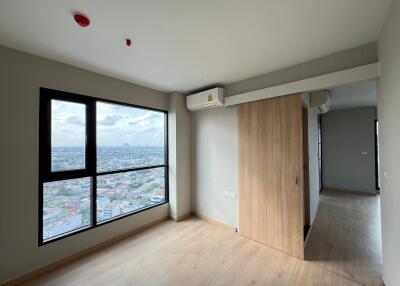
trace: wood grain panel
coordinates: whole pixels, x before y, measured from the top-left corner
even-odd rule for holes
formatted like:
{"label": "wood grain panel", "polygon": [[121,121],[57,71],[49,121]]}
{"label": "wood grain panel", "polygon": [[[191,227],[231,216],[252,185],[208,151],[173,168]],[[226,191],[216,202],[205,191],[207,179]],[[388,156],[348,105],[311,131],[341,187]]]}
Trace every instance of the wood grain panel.
{"label": "wood grain panel", "polygon": [[[240,223],[239,231],[242,235],[300,258],[304,257],[303,227],[304,221],[303,188],[302,184],[303,172],[302,159],[303,155],[302,144],[302,106],[300,94],[292,95],[252,102],[240,105],[238,110],[239,120],[239,183],[240,197],[239,208],[240,212],[239,219]],[[299,180],[296,185],[296,176]]]}

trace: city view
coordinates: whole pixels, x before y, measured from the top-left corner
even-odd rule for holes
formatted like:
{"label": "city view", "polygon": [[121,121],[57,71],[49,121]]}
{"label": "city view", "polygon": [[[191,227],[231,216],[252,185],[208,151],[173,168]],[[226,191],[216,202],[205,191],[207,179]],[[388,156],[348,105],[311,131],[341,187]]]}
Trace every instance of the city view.
{"label": "city view", "polygon": [[145,166],[149,166],[162,165],[165,163],[164,152],[164,147],[159,147],[139,146],[131,147],[126,142],[123,146],[117,147],[114,146],[102,147],[101,146],[97,148],[97,172],[103,172],[107,171],[124,169],[141,167]]}
{"label": "city view", "polygon": [[165,200],[164,179],[164,168],[157,168],[138,171],[119,173],[110,175],[98,176],[97,179],[97,221],[100,222],[130,212],[163,202]]}
{"label": "city view", "polygon": [[[165,113],[128,106],[108,103],[98,101],[96,105],[96,169],[97,173],[160,165],[165,164]],[[96,212],[97,222],[101,223],[124,214],[160,203],[165,201],[165,171],[163,166],[159,168],[126,172],[97,176],[96,199]],[[82,228],[91,226],[92,201],[91,203],[92,178],[87,177],[43,183],[43,239],[48,240],[57,236]],[[86,165],[86,105],[82,103],[71,102],[59,100],[51,100],[51,171],[55,172],[85,169]],[[133,146],[125,142],[135,142]]]}
{"label": "city view", "polygon": [[[165,201],[165,169],[159,168],[97,176],[97,222],[103,222],[115,217]],[[91,216],[91,202],[90,197],[91,177],[44,183],[43,190],[43,239],[46,240],[70,231],[90,226]],[[121,146],[98,146],[97,151],[97,168],[98,172],[164,164],[164,148],[151,146],[130,146],[126,143]],[[52,147],[52,171],[63,170],[81,169],[84,164],[85,152],[84,147]]]}
{"label": "city view", "polygon": [[[121,146],[97,146],[97,172],[101,172],[118,170],[148,166],[163,165],[165,161],[163,147],[141,146],[132,147],[126,143]],[[69,147],[52,147],[51,159],[53,172],[70,170],[85,169],[85,147],[67,146]]]}

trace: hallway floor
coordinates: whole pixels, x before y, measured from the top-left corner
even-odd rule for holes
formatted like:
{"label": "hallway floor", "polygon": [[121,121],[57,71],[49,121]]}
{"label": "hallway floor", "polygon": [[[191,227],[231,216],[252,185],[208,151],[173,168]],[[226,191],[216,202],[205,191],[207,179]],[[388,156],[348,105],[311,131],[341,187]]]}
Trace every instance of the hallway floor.
{"label": "hallway floor", "polygon": [[380,285],[381,262],[379,197],[345,194],[332,191],[326,191],[321,194],[320,208],[309,238],[306,250],[307,261],[302,261],[260,244],[242,237],[238,234],[197,218],[190,218],[178,223],[167,221],[95,253],[78,260],[24,283],[23,285],[111,285],[115,286],[124,285],[248,285],[294,286],[323,285],[341,286]]}
{"label": "hallway floor", "polygon": [[380,196],[357,195],[333,190],[325,190],[321,193],[319,210],[316,216],[306,249],[306,259],[315,265],[336,273],[344,277],[365,285],[380,285],[382,261],[381,238]]}

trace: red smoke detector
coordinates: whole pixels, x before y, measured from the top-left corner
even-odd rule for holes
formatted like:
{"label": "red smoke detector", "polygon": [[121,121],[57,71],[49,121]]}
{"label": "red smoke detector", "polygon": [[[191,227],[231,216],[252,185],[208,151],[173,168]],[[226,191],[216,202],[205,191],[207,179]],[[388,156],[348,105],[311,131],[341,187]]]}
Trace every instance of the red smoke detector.
{"label": "red smoke detector", "polygon": [[90,19],[85,16],[81,14],[76,14],[75,13],[74,18],[77,24],[81,26],[82,27],[86,27],[90,25]]}
{"label": "red smoke detector", "polygon": [[131,39],[126,39],[126,45],[127,47],[131,47],[132,46],[132,42]]}

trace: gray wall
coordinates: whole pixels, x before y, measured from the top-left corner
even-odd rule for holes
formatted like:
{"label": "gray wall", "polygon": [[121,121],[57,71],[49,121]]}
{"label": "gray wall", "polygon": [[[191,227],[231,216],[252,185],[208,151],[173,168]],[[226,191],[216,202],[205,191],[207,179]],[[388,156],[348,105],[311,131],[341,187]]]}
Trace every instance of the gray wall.
{"label": "gray wall", "polygon": [[167,204],[138,214],[55,242],[42,247],[38,247],[38,157],[39,87],[45,87],[146,106],[168,110],[168,95],[156,91],[59,63],[6,48],[0,47],[0,128],[1,132],[0,151],[0,283],[84,249],[160,218],[166,217],[169,213]]}
{"label": "gray wall", "polygon": [[[334,188],[364,192],[375,192],[376,187],[375,182],[375,149],[374,120],[376,117],[376,108],[372,107],[367,107],[363,108],[350,109],[331,111],[322,115],[321,119],[322,133],[322,175],[324,187]],[[367,152],[367,154],[362,154],[362,152]]]}
{"label": "gray wall", "polygon": [[379,57],[381,65],[380,70],[381,75],[379,84],[378,105],[378,119],[380,123],[380,137],[381,169],[381,206],[382,228],[383,252],[383,274],[385,282],[387,286],[395,286],[400,285],[400,207],[400,148],[400,49],[400,1],[393,1],[388,17],[382,31],[381,37],[379,41]]}

